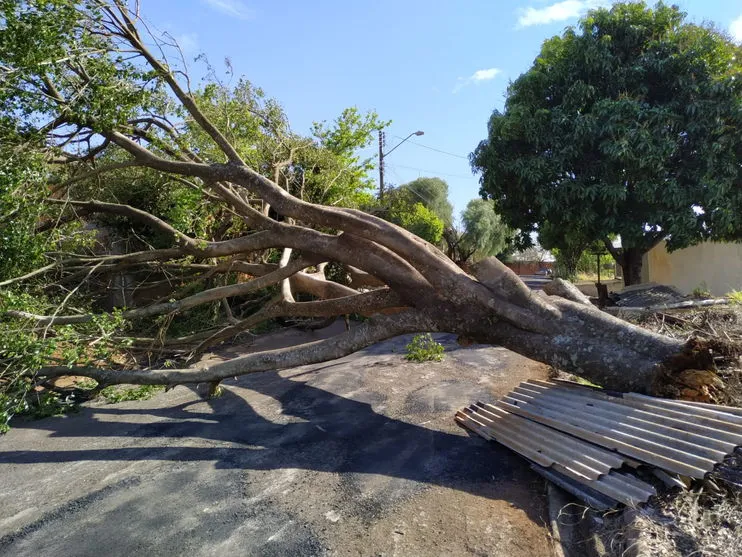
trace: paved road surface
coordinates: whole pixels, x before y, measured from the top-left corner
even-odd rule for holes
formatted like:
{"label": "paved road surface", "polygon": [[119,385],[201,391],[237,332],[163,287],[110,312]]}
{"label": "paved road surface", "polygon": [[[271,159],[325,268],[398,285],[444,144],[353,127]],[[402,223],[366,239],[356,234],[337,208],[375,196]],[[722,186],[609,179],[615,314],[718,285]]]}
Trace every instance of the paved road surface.
{"label": "paved road surface", "polygon": [[[459,347],[451,336],[442,336],[448,355],[442,364],[411,364],[400,356],[409,337],[395,338],[339,361],[280,372],[266,372],[228,381],[223,397],[206,402],[182,386],[147,401],[92,406],[73,416],[17,424],[0,442],[0,555],[43,556],[268,555],[480,555],[539,557],[552,554],[545,528],[543,484],[516,455],[462,432],[451,420],[456,409],[475,400],[492,400],[526,377],[545,377],[545,368],[498,347]],[[271,346],[295,343],[294,331],[272,339]]]}
{"label": "paved road surface", "polygon": [[552,280],[551,278],[540,275],[523,275],[519,277],[531,288],[535,290],[539,290],[543,289],[544,285]]}

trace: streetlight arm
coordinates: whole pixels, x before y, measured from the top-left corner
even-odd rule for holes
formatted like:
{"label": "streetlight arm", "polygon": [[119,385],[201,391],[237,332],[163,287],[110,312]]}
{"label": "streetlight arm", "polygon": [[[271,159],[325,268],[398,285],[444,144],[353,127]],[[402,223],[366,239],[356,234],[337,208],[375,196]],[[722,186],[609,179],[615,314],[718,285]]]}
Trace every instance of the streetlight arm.
{"label": "streetlight arm", "polygon": [[420,131],[417,131],[410,134],[390,150],[382,155],[382,157],[385,157],[392,153],[393,151],[405,142],[411,137],[414,135],[419,136],[423,135],[424,133]]}

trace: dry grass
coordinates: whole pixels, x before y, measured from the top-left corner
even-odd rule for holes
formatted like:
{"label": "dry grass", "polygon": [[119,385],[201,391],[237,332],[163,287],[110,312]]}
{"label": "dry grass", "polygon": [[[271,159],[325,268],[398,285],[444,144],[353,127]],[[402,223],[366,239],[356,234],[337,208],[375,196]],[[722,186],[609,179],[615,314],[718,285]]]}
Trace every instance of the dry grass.
{"label": "dry grass", "polygon": [[[737,557],[742,554],[742,496],[739,492],[735,493],[718,492],[709,482],[695,489],[678,493],[666,494],[637,514],[630,526],[641,533],[634,542],[648,555],[673,557],[706,556]],[[622,548],[620,555],[628,548]]]}
{"label": "dry grass", "polygon": [[[696,483],[689,491],[667,490],[643,508],[634,512],[629,525],[614,515],[605,519],[598,533],[604,541],[607,556],[646,555],[676,557],[700,557],[704,556],[739,557],[742,553],[742,450],[738,450],[705,481]],[[664,312],[643,315],[629,319],[637,324],[666,335],[685,340],[695,337],[708,341],[719,347],[714,357],[718,375],[723,385],[717,394],[720,403],[742,407],[742,350],[742,307],[732,306],[724,308],[710,308],[701,310]],[[728,481],[741,483],[736,486]]]}
{"label": "dry grass", "polygon": [[695,310],[680,310],[643,314],[628,319],[641,326],[671,337],[686,340],[693,338],[701,339],[714,347],[714,361],[716,368],[716,374],[721,381],[714,390],[712,402],[734,406],[742,406],[742,306],[713,307]]}

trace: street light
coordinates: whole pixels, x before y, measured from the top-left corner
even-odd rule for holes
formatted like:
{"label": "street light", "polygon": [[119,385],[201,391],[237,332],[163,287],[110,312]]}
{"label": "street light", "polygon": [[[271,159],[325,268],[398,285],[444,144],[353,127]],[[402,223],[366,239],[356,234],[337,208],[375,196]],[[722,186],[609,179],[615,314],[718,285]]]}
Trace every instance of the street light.
{"label": "street light", "polygon": [[379,129],[379,199],[382,200],[384,195],[384,158],[390,154],[412,136],[420,136],[424,135],[424,132],[419,130],[411,133],[390,150],[386,153],[383,152],[384,136],[385,135],[383,131]]}

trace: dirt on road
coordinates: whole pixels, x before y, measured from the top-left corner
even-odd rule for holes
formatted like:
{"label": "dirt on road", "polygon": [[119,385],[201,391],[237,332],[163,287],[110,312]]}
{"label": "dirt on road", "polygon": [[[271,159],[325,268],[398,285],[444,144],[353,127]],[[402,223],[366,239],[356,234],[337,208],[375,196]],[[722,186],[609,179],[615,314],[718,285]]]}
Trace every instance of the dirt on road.
{"label": "dirt on road", "polygon": [[[479,555],[539,557],[553,554],[546,523],[544,485],[522,460],[501,447],[467,435],[452,422],[455,410],[476,400],[492,401],[526,378],[545,378],[547,368],[499,347],[458,346],[451,335],[435,335],[447,348],[444,362],[420,364],[404,361],[403,353],[410,336],[394,338],[338,361],[277,372],[265,372],[226,381],[222,397],[204,401],[193,388],[179,387],[148,400],[110,405],[91,404],[73,416],[18,423],[0,440],[0,554],[17,556],[170,555],[385,555]],[[332,331],[305,333],[286,331],[256,340],[249,350],[288,345]],[[213,357],[227,358],[246,349],[236,346]]]}

